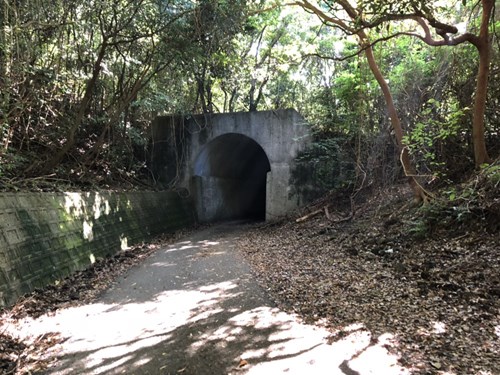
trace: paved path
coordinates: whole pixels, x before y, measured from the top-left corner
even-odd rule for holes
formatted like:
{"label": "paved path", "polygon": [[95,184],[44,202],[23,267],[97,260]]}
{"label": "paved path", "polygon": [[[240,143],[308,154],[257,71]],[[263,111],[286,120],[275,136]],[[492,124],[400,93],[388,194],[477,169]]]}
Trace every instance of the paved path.
{"label": "paved path", "polygon": [[45,316],[29,324],[31,332],[59,332],[68,339],[61,345],[57,367],[50,374],[188,374],[192,375],[257,374],[343,374],[354,375],[377,374],[404,374],[384,348],[384,338],[373,341],[367,331],[353,327],[352,333],[332,344],[327,343],[329,333],[319,328],[301,323],[294,317],[275,308],[255,281],[248,267],[234,248],[239,234],[246,229],[243,225],[225,224],[201,231],[177,243],[160,250],[125,275],[94,304],[61,310],[52,316]]}

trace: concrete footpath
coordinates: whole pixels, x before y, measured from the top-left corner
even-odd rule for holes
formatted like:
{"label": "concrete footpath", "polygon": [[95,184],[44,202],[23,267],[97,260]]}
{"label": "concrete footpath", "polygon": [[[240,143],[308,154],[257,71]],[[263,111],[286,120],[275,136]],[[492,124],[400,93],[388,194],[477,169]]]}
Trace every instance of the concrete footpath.
{"label": "concrete footpath", "polygon": [[46,332],[58,332],[67,339],[58,348],[57,366],[49,373],[54,374],[191,374],[221,375],[226,374],[348,374],[352,375],[381,374],[388,375],[409,373],[396,365],[396,359],[387,352],[383,338],[374,343],[368,331],[355,327],[340,339],[329,343],[330,332],[314,326],[303,324],[294,316],[276,309],[254,279],[249,268],[235,249],[238,237],[245,229],[244,225],[224,224],[202,230],[179,242],[159,250],[139,266],[133,268],[93,304],[61,310],[51,316],[44,316],[29,323],[27,327],[35,334]]}

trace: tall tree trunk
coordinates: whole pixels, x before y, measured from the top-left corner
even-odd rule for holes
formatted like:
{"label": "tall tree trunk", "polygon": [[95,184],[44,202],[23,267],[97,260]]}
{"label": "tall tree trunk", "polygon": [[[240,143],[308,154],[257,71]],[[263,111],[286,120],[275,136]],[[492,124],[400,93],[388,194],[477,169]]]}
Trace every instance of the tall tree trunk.
{"label": "tall tree trunk", "polygon": [[235,107],[235,103],[237,96],[237,89],[235,88],[233,88],[229,101],[229,112],[234,112]]}
{"label": "tall tree trunk", "polygon": [[256,82],[256,78],[252,78],[248,96],[249,111],[252,112],[257,110],[257,106],[255,102],[255,96]]}
{"label": "tall tree trunk", "polygon": [[360,31],[358,35],[362,45],[366,47],[364,51],[368,64],[382,91],[385,100],[388,113],[395,135],[400,155],[400,160],[409,183],[414,193],[415,200],[418,202],[426,202],[428,197],[425,191],[417,181],[415,177],[416,172],[411,162],[407,148],[403,144],[403,131],[400,118],[395,107],[392,95],[389,87],[376,61],[366,33]]}
{"label": "tall tree trunk", "polygon": [[490,163],[491,160],[487,152],[485,140],[485,115],[487,95],[487,90],[489,74],[489,68],[491,56],[491,45],[490,36],[488,28],[490,19],[494,8],[494,0],[482,0],[483,11],[479,36],[475,45],[479,53],[479,63],[476,86],[474,107],[473,116],[473,123],[472,136],[474,147],[475,164],[477,168],[486,163]]}

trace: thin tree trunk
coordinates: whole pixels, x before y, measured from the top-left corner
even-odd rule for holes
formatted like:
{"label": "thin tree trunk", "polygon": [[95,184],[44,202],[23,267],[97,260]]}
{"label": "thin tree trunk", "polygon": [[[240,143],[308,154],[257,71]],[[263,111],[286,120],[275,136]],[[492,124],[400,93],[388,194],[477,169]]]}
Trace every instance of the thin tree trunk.
{"label": "thin tree trunk", "polygon": [[383,93],[387,108],[389,117],[394,131],[400,155],[400,159],[406,176],[408,177],[408,181],[414,193],[415,199],[418,202],[427,201],[428,199],[426,192],[416,180],[415,177],[415,170],[411,162],[407,148],[403,144],[403,131],[400,119],[394,104],[393,98],[389,87],[375,59],[372,48],[369,44],[368,36],[363,32],[359,32],[358,35],[363,45],[369,45],[364,51],[370,68],[380,87]]}
{"label": "thin tree trunk", "polygon": [[479,63],[476,86],[473,119],[472,140],[473,138],[475,163],[478,169],[482,164],[492,162],[487,152],[485,140],[485,124],[484,126],[487,95],[487,90],[489,74],[489,68],[491,56],[491,52],[490,37],[488,28],[490,19],[494,8],[494,0],[482,0],[483,9],[481,25],[478,41],[476,44],[479,54]]}
{"label": "thin tree trunk", "polygon": [[252,112],[257,110],[257,105],[256,107],[255,99],[256,79],[254,78],[252,78],[248,96],[249,98],[249,111]]}
{"label": "thin tree trunk", "polygon": [[229,101],[229,112],[234,112],[235,106],[235,102],[237,95],[237,89],[235,88],[233,88]]}
{"label": "thin tree trunk", "polygon": [[[107,47],[106,41],[102,42],[96,61],[94,62],[92,76],[87,83],[84,96],[81,102],[77,113],[71,124],[66,137],[66,141],[60,150],[56,153],[52,159],[51,159],[41,167],[44,172],[49,172],[60,164],[66,155],[73,147],[76,141],[76,134],[82,122],[91,100],[97,80],[101,71],[101,64],[104,58]],[[31,167],[26,171],[30,172],[32,167]]]}
{"label": "thin tree trunk", "polygon": [[1,109],[2,114],[0,118],[0,139],[2,143],[2,152],[7,152],[10,140],[10,121],[9,117],[10,109],[11,72],[13,37],[13,24],[10,19],[9,4],[6,0],[3,4],[3,13],[0,28],[2,26],[0,43],[3,45],[2,58],[3,56],[0,67],[0,77],[3,77],[3,83]]}
{"label": "thin tree trunk", "polygon": [[[103,130],[95,143],[91,149],[87,153],[85,157],[84,163],[88,165],[92,163],[97,157],[101,151],[106,139],[106,136],[111,129],[114,124],[118,123],[121,115],[122,115],[133,100],[133,99],[137,97],[137,94],[143,86],[144,78],[148,70],[147,69],[135,83],[132,88],[129,94],[124,98],[120,98],[120,104],[113,114],[109,119],[106,124]],[[124,134],[126,134],[126,130],[124,130]]]}

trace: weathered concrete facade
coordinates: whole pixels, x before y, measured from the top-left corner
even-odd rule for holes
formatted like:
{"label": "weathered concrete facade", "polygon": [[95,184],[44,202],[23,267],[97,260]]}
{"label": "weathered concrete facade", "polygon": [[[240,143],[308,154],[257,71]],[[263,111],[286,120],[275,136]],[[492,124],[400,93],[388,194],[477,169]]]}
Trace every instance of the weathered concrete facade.
{"label": "weathered concrete facade", "polygon": [[296,193],[291,176],[297,155],[308,147],[311,141],[310,128],[301,115],[294,110],[271,111],[206,115],[188,118],[169,116],[157,118],[152,128],[152,169],[157,178],[164,183],[187,189],[195,199],[199,221],[209,221],[248,217],[271,219],[283,215],[304,203],[302,197]]}
{"label": "weathered concrete facade", "polygon": [[74,271],[85,269],[97,259],[112,255],[129,246],[150,240],[154,236],[186,226],[194,222],[194,214],[190,200],[171,192],[89,192],[85,193],[70,192],[66,193],[0,193],[0,306],[10,305],[17,297],[69,275]]}

